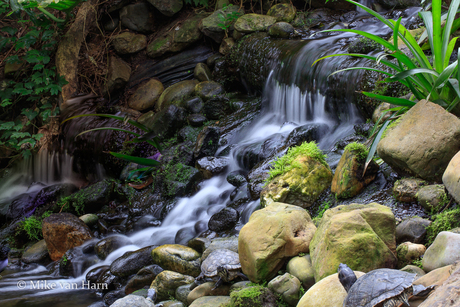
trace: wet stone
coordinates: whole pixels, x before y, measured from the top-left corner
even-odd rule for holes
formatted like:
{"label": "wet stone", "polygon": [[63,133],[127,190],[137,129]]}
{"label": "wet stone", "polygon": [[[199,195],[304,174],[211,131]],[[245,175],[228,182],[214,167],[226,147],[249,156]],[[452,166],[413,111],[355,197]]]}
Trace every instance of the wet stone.
{"label": "wet stone", "polygon": [[87,282],[93,283],[95,284],[101,277],[104,274],[110,269],[110,266],[106,265],[102,266],[100,266],[95,268],[91,270],[87,273],[85,278]]}
{"label": "wet stone", "polygon": [[247,181],[245,177],[246,172],[242,171],[234,171],[230,173],[229,173],[226,178],[229,183],[236,187],[242,186],[243,184],[247,183]]}
{"label": "wet stone", "polygon": [[135,251],[127,252],[122,256],[118,258],[111,264],[110,269],[111,273],[117,276],[122,277],[127,277],[138,272],[142,268],[149,265],[154,264],[150,254],[154,246],[149,246]]}
{"label": "wet stone", "polygon": [[124,236],[113,236],[103,239],[96,243],[94,250],[99,258],[103,260],[112,252],[121,247],[127,245],[132,244],[131,240]]}
{"label": "wet stone", "polygon": [[200,113],[204,105],[202,99],[199,97],[195,97],[188,99],[184,102],[184,106],[189,112],[193,114]]}
{"label": "wet stone", "polygon": [[408,241],[414,243],[423,243],[427,232],[426,228],[431,224],[431,221],[417,217],[412,217],[401,222],[396,228],[396,240],[397,244]]}
{"label": "wet stone", "polygon": [[218,232],[221,231],[229,230],[235,227],[239,219],[239,212],[232,208],[225,208],[220,211],[211,216],[211,217],[208,223],[208,226],[210,230]]}
{"label": "wet stone", "polygon": [[197,78],[200,82],[205,81],[210,81],[212,76],[211,72],[209,68],[206,64],[202,63],[198,63],[195,68],[194,73],[195,78]]}
{"label": "wet stone", "polygon": [[146,48],[147,44],[147,38],[145,35],[128,32],[124,32],[114,37],[112,43],[115,49],[118,54],[128,54],[135,53],[142,50]]}
{"label": "wet stone", "polygon": [[212,157],[205,157],[198,160],[197,160],[196,164],[196,168],[202,172],[204,178],[207,179],[211,178],[223,172],[227,169],[230,162],[229,158],[223,157],[214,157],[210,156]]}
{"label": "wet stone", "polygon": [[295,32],[294,27],[290,24],[286,22],[277,22],[269,28],[269,34],[271,37],[278,38],[282,38],[286,39],[290,37]]}
{"label": "wet stone", "polygon": [[200,114],[192,114],[187,117],[187,119],[188,123],[193,127],[201,127],[207,121],[206,117]]}
{"label": "wet stone", "polygon": [[124,289],[120,289],[116,290],[113,290],[105,294],[103,298],[104,303],[108,306],[112,305],[113,304],[119,299],[124,297],[125,296]]}
{"label": "wet stone", "polygon": [[131,30],[138,32],[145,33],[149,33],[153,31],[154,21],[153,15],[149,8],[149,4],[145,3],[136,3],[123,7],[120,11],[120,18],[123,26]]}
{"label": "wet stone", "polygon": [[157,275],[164,270],[158,265],[154,264],[154,265],[147,266],[138,271],[135,276],[130,279],[126,285],[125,290],[125,294],[130,294],[135,291],[143,288],[150,285]]}
{"label": "wet stone", "polygon": [[251,199],[250,191],[249,191],[247,183],[242,185],[231,192],[230,196],[230,200],[231,202],[227,204],[227,207],[231,207],[232,208],[237,209],[242,205],[250,201]]}
{"label": "wet stone", "polygon": [[195,94],[202,98],[204,100],[208,100],[211,98],[224,92],[224,89],[222,85],[216,82],[212,81],[203,81],[196,85],[195,90]]}
{"label": "wet stone", "polygon": [[210,126],[203,129],[199,134],[197,140],[194,150],[194,158],[197,159],[208,156],[213,156],[216,152],[218,148],[220,133],[219,128]]}

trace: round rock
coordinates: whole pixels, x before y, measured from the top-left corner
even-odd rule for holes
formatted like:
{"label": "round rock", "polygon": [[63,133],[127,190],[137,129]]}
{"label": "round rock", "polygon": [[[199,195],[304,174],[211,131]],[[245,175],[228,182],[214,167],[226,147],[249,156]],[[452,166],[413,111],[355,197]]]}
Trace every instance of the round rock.
{"label": "round rock", "polygon": [[208,225],[209,229],[216,232],[228,230],[233,229],[238,221],[239,217],[239,212],[232,208],[225,208],[220,211],[214,214],[210,219]]}

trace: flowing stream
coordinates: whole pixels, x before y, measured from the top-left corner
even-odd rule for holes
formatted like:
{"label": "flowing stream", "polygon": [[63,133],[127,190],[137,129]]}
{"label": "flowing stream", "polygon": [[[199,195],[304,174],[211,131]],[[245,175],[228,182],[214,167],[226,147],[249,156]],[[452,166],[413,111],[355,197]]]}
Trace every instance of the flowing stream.
{"label": "flowing stream", "polygon": [[[106,259],[88,267],[73,268],[75,272],[81,272],[77,278],[66,278],[50,273],[50,267],[32,265],[4,271],[0,284],[0,299],[2,307],[11,306],[85,306],[102,299],[84,287],[85,276],[93,268],[103,265],[108,265],[127,251],[133,251],[145,246],[174,243],[178,231],[192,231],[198,223],[207,223],[212,215],[225,207],[229,200],[230,194],[235,188],[226,181],[226,176],[229,172],[242,169],[248,170],[241,153],[253,144],[264,142],[271,139],[285,140],[295,128],[309,124],[318,124],[327,126],[328,133],[317,140],[319,147],[326,152],[332,148],[337,141],[353,132],[353,125],[363,121],[349,96],[333,97],[323,94],[327,92],[327,76],[338,68],[344,58],[332,58],[311,69],[312,62],[324,54],[342,52],[340,41],[350,38],[352,34],[344,33],[339,35],[297,41],[300,47],[295,54],[291,54],[280,63],[272,63],[272,69],[266,81],[263,93],[263,108],[260,116],[251,124],[240,131],[231,141],[233,145],[229,156],[231,160],[230,167],[226,173],[202,182],[199,191],[191,197],[180,199],[163,221],[161,226],[144,229],[129,236],[132,245],[125,246],[111,253]],[[41,174],[47,174],[47,178],[27,178],[27,171],[18,172],[0,187],[0,203],[4,200],[37,188],[38,183],[30,185],[31,181],[49,184],[55,182],[54,173],[59,172],[70,181],[73,174],[64,172],[71,169],[72,157],[65,155],[58,157],[66,163],[57,163],[62,169],[56,170],[48,165],[43,168],[51,171],[36,170]],[[259,201],[251,201],[242,209],[237,231],[248,221],[250,215],[259,205]],[[376,34],[381,35],[389,32],[375,23],[370,23],[363,26],[369,31],[374,28]],[[351,77],[344,83],[348,85],[352,93],[356,79]],[[55,289],[46,289],[45,281],[50,285],[54,285]],[[25,284],[24,290],[19,288]]]}

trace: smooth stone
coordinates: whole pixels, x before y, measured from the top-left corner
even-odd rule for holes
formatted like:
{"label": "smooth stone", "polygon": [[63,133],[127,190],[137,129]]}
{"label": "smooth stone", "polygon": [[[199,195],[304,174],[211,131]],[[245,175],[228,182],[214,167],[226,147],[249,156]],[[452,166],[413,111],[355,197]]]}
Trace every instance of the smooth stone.
{"label": "smooth stone", "polygon": [[269,28],[269,34],[271,37],[278,38],[288,39],[295,31],[294,27],[290,24],[286,22],[278,22],[274,24]]}
{"label": "smooth stone", "polygon": [[164,15],[170,17],[172,16],[181,10],[183,6],[183,1],[181,0],[148,0],[148,2],[154,6],[157,9]]}
{"label": "smooth stone", "polygon": [[411,263],[415,260],[421,258],[424,254],[426,250],[426,247],[422,244],[417,244],[409,242],[406,242],[399,244],[396,250],[396,255],[398,259],[398,268],[401,268]]}
{"label": "smooth stone", "polygon": [[173,271],[166,270],[158,274],[152,283],[150,287],[156,289],[157,293],[157,300],[161,301],[167,299],[175,294],[177,288],[181,286],[186,285],[193,283],[195,279],[191,276],[181,274]]}
{"label": "smooth stone", "polygon": [[204,81],[197,84],[194,90],[195,94],[200,97],[205,101],[210,99],[211,98],[224,92],[224,89],[222,85],[214,81]]}
{"label": "smooth stone", "polygon": [[[347,295],[347,293],[338,278],[338,274],[336,273],[326,277],[318,282],[309,289],[302,297],[296,307],[322,307],[326,306],[331,307],[342,307],[345,299]],[[353,271],[358,278],[365,274],[365,273],[357,271]]]}
{"label": "smooth stone", "polygon": [[203,126],[207,119],[206,117],[200,114],[192,114],[187,117],[187,122],[193,127],[199,127]]}
{"label": "smooth stone", "polygon": [[431,307],[435,306],[437,307],[460,306],[460,294],[458,289],[460,282],[460,267],[457,267],[441,286],[437,287],[431,294],[419,307]]}
{"label": "smooth stone", "polygon": [[195,147],[193,152],[195,160],[197,160],[203,157],[210,156],[214,156],[219,146],[220,131],[219,127],[207,126],[199,133]]}
{"label": "smooth stone", "polygon": [[396,181],[393,187],[393,195],[396,200],[403,202],[413,202],[417,200],[416,195],[420,188],[427,183],[423,180],[418,178],[403,178],[403,179]]}
{"label": "smooth stone", "polygon": [[414,243],[421,243],[424,241],[427,231],[426,229],[432,222],[426,219],[421,218],[417,217],[412,217],[405,220],[400,223],[396,228],[396,240],[397,244],[408,241]]}
{"label": "smooth stone", "polygon": [[199,298],[192,303],[189,307],[214,307],[229,306],[227,305],[231,303],[231,300],[229,296],[207,296]]}
{"label": "smooth stone", "polygon": [[435,185],[429,185],[421,187],[418,191],[416,195],[417,199],[420,204],[427,212],[432,213],[437,213],[443,206],[447,204],[448,200],[447,201],[447,196],[444,185],[437,184]]}
{"label": "smooth stone", "polygon": [[419,267],[414,265],[407,265],[400,269],[400,270],[405,272],[412,273],[417,275],[416,278],[417,279],[425,275],[426,275],[425,271]]}
{"label": "smooth stone", "polygon": [[423,267],[426,272],[429,272],[435,269],[452,264],[460,259],[460,234],[456,234],[451,232],[443,231],[436,236],[434,241],[431,246],[427,250],[423,258],[422,263]]}
{"label": "smooth stone", "polygon": [[287,267],[287,272],[298,278],[302,285],[304,289],[308,289],[315,284],[314,271],[312,264],[310,255],[308,253],[307,255],[294,257],[288,262]]}
{"label": "smooth stone", "polygon": [[27,264],[34,263],[43,264],[50,261],[49,254],[46,243],[47,242],[43,239],[34,244],[26,249],[23,254],[21,258],[21,261]]}
{"label": "smooth stone", "polygon": [[199,97],[194,97],[189,99],[188,99],[184,102],[184,106],[190,113],[195,114],[200,113],[204,105],[204,104],[201,98]]}
{"label": "smooth stone", "polygon": [[123,246],[132,244],[131,240],[124,236],[118,236],[114,235],[116,236],[111,236],[107,238],[105,238],[96,243],[94,250],[99,258],[103,260],[112,252]]}
{"label": "smooth stone", "polygon": [[297,11],[295,7],[291,4],[287,3],[280,3],[272,6],[267,13],[268,17],[269,16],[275,17],[277,22],[283,21],[288,23],[294,20]]}
{"label": "smooth stone", "polygon": [[220,249],[227,249],[232,251],[238,253],[238,238],[236,237],[226,237],[224,238],[216,238],[212,240],[206,248],[202,255],[202,256],[201,260],[204,261],[209,255],[209,254],[215,250]]}
{"label": "smooth stone", "polygon": [[224,284],[220,286],[214,290],[211,290],[215,287],[215,282],[207,282],[205,283],[200,285],[193,289],[189,294],[187,298],[187,301],[188,305],[192,304],[195,300],[201,297],[210,296],[228,296],[230,293],[230,287],[228,284]]}
{"label": "smooth stone", "polygon": [[116,90],[122,89],[128,82],[131,75],[131,67],[124,61],[115,56],[110,56],[109,59],[106,88],[106,92],[110,93]]}
{"label": "smooth stone", "polygon": [[154,78],[155,79],[151,79],[137,88],[133,94],[129,97],[128,102],[129,107],[135,110],[142,111],[148,110],[154,107],[164,90],[164,86],[159,80]]}
{"label": "smooth stone", "polygon": [[120,10],[120,17],[122,25],[127,28],[134,31],[144,33],[149,33],[153,32],[154,28],[154,22],[153,13],[150,11],[149,4],[142,2],[134,4],[131,4],[124,7]]}
{"label": "smooth stone", "polygon": [[207,179],[211,178],[222,173],[227,170],[228,167],[231,160],[226,157],[216,157],[210,156],[212,157],[205,157],[198,160],[197,161],[195,167],[202,172],[204,178]]}
{"label": "smooth stone", "polygon": [[155,307],[155,304],[145,298],[141,296],[135,295],[129,295],[122,298],[118,299],[112,304],[111,303],[110,307],[128,307],[126,306],[133,307]]}
{"label": "smooth stone", "polygon": [[230,53],[232,48],[236,45],[236,43],[233,38],[229,37],[231,38],[224,38],[219,48],[219,53],[223,54],[221,55],[226,55]]}
{"label": "smooth stone", "polygon": [[125,294],[130,294],[137,290],[141,289],[147,286],[150,286],[153,281],[157,275],[163,271],[161,267],[155,264],[153,265],[147,266],[138,271],[127,283],[125,287]]}
{"label": "smooth stone", "polygon": [[239,219],[239,212],[232,208],[224,208],[216,213],[212,215],[208,223],[208,228],[212,231],[219,232],[233,229],[236,225]]}
{"label": "smooth stone", "polygon": [[211,71],[208,66],[204,63],[198,63],[195,68],[194,70],[194,74],[195,78],[199,80],[201,82],[206,81],[210,81],[212,77],[212,75]]}
{"label": "smooth stone", "polygon": [[83,221],[86,225],[91,226],[97,223],[98,219],[98,216],[96,214],[92,214],[90,213],[79,217],[79,219]]}
{"label": "smooth stone", "polygon": [[291,306],[296,306],[299,300],[299,293],[301,285],[299,279],[289,273],[285,273],[284,275],[277,276],[268,283],[267,287],[274,293],[280,295],[287,304]]}
{"label": "smooth stone", "polygon": [[195,91],[195,88],[199,81],[193,80],[185,80],[170,86],[163,91],[154,109],[158,112],[166,108],[170,105],[174,103],[178,106],[184,106],[179,102],[181,102]]}
{"label": "smooth stone", "polygon": [[124,278],[137,273],[141,269],[146,266],[154,264],[151,257],[151,251],[153,250],[153,246],[148,246],[141,249],[135,251],[127,252],[120,257],[113,261],[110,267],[110,272],[116,276]]}
{"label": "smooth stone", "polygon": [[234,28],[238,31],[244,33],[249,33],[259,31],[266,31],[268,27],[276,22],[276,18],[271,16],[256,14],[245,14],[237,19],[235,23]]}
{"label": "smooth stone", "polygon": [[188,301],[187,300],[188,296],[191,291],[191,286],[187,284],[188,285],[183,285],[178,287],[175,292],[175,298],[185,304],[188,305]]}

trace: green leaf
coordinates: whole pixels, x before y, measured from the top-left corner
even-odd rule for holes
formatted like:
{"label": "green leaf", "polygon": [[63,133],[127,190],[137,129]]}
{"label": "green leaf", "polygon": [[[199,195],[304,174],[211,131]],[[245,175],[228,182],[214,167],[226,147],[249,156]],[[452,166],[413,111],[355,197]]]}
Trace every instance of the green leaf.
{"label": "green leaf", "polygon": [[33,138],[38,141],[39,140],[45,135],[41,133],[36,133],[38,134],[33,134],[32,137]]}
{"label": "green leaf", "polygon": [[387,96],[375,94],[376,93],[362,92],[365,95],[369,97],[373,98],[386,102],[400,106],[404,106],[411,107],[415,105],[416,103],[407,99],[400,98]]}
{"label": "green leaf", "polygon": [[122,159],[127,161],[136,163],[141,165],[150,166],[156,166],[160,164],[160,162],[156,161],[156,160],[144,158],[136,157],[128,155],[112,152],[109,153],[117,158]]}
{"label": "green leaf", "polygon": [[20,138],[29,137],[31,136],[30,133],[26,132],[13,132],[10,137],[11,138],[17,138],[15,139]]}
{"label": "green leaf", "polygon": [[13,128],[15,124],[14,122],[10,121],[11,122],[6,122],[1,124],[0,126],[0,130],[9,130]]}
{"label": "green leaf", "polygon": [[23,109],[21,113],[22,114],[24,114],[29,120],[33,120],[38,114],[39,113],[35,111],[30,109]]}
{"label": "green leaf", "polygon": [[26,143],[30,143],[33,149],[34,145],[35,147],[36,141],[36,140],[32,138],[26,138],[28,139],[24,139],[20,141],[17,145],[18,146],[20,146]]}

